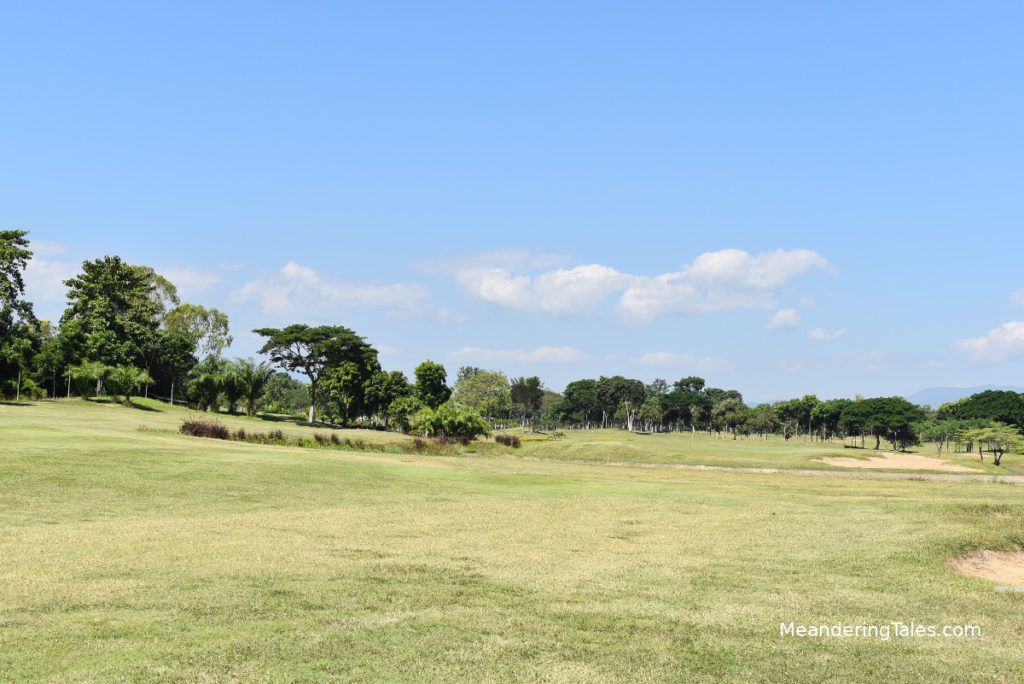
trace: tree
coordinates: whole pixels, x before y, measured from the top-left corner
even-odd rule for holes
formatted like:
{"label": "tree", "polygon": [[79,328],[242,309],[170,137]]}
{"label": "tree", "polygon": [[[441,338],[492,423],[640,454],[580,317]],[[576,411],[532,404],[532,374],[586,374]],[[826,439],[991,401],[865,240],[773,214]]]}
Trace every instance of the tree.
{"label": "tree", "polygon": [[102,381],[107,369],[106,365],[100,362],[92,361],[83,361],[82,363],[69,366],[67,370],[63,375],[69,379],[69,383],[74,382],[77,391],[82,399],[87,399],[91,389]]}
{"label": "tree", "polygon": [[217,410],[224,390],[225,379],[229,372],[229,362],[211,354],[191,369],[188,376],[189,384],[188,388],[191,400],[195,401],[199,411]]}
{"label": "tree", "polygon": [[856,431],[863,435],[863,431],[868,431],[876,437],[875,449],[880,448],[880,439],[884,438],[891,442],[894,448],[903,451],[920,441],[915,425],[925,419],[924,410],[900,397],[864,399],[850,403],[843,409],[839,422],[840,428],[850,432]]}
{"label": "tree", "polygon": [[529,378],[520,377],[513,380],[510,385],[510,399],[515,410],[521,415],[521,426],[525,428],[528,418],[540,409],[544,390],[542,383],[538,377],[534,376]]}
{"label": "tree", "polygon": [[120,395],[124,395],[124,406],[131,406],[131,396],[145,383],[153,380],[146,371],[137,367],[125,365],[118,365],[107,369],[105,376],[105,381],[110,390],[112,400],[117,402]]}
{"label": "tree", "polygon": [[597,390],[597,381],[592,379],[584,379],[571,382],[567,385],[563,394],[562,409],[564,413],[574,416],[583,424],[585,428],[589,428],[591,417],[601,410]]}
{"label": "tree", "polygon": [[245,394],[245,387],[239,375],[239,367],[237,362],[224,361],[221,366],[221,392],[227,405],[227,412],[231,414],[236,413],[237,405],[241,401]]}
{"label": "tree", "polygon": [[74,321],[78,321],[85,336],[85,348],[79,353],[82,357],[112,365],[144,365],[145,351],[150,345],[159,324],[158,318],[159,310],[152,297],[154,286],[147,272],[123,262],[118,256],[83,262],[83,273],[65,281],[69,305],[61,318],[61,325]]}
{"label": "tree", "polygon": [[310,402],[310,398],[307,385],[298,381],[287,373],[278,371],[271,376],[259,401],[263,406],[265,411],[271,413],[280,413],[292,415],[304,413]]}
{"label": "tree", "polygon": [[180,391],[183,380],[187,374],[198,362],[196,355],[196,342],[189,334],[183,331],[169,331],[163,330],[158,332],[153,344],[153,357],[150,367],[155,383],[163,382],[169,393],[169,399],[173,405],[176,387]]}
{"label": "tree", "polygon": [[479,412],[480,415],[494,418],[504,415],[511,409],[510,385],[507,377],[501,371],[485,370],[476,368],[469,372],[467,367],[462,367],[459,371],[455,386],[454,399],[458,404],[467,406]]}
{"label": "tree", "polygon": [[412,390],[405,375],[400,371],[378,371],[371,376],[364,386],[364,394],[367,407],[371,413],[378,416],[387,428],[390,421],[389,408],[396,399],[410,395]]}
{"label": "tree", "polygon": [[159,317],[163,317],[172,306],[177,306],[180,302],[176,286],[164,277],[156,273],[153,268],[146,266],[134,266],[137,272],[151,284],[151,290],[150,297],[157,309]]}
{"label": "tree", "polygon": [[245,359],[237,358],[235,362],[235,378],[241,392],[241,398],[245,399],[246,413],[249,417],[255,417],[257,409],[257,404],[274,372],[271,366],[266,363],[258,363],[252,358]]}
{"label": "tree", "polygon": [[207,309],[199,305],[184,303],[169,311],[163,318],[163,329],[169,332],[183,331],[195,340],[199,353],[204,356],[212,354],[219,355],[224,348],[231,345],[233,338],[229,333],[229,325],[228,316],[215,308]]}
{"label": "tree", "polygon": [[452,396],[452,390],[446,385],[446,371],[443,365],[427,360],[415,368],[415,394],[423,404],[433,409],[447,401]]}
{"label": "tree", "polygon": [[1016,428],[1000,422],[994,422],[989,426],[970,430],[969,435],[972,440],[987,446],[993,455],[993,463],[997,466],[1001,465],[1001,459],[1004,453],[1009,452],[1024,453],[1024,439]]}
{"label": "tree", "polygon": [[1006,424],[1014,425],[1019,429],[1024,428],[1024,396],[1016,392],[1010,391],[987,390],[962,400],[956,404],[955,417],[964,420],[978,419],[995,421]]}
{"label": "tree", "polygon": [[[33,253],[27,249],[29,243],[25,237],[29,232],[20,230],[0,230],[0,317],[7,317],[13,320],[20,319],[26,322],[34,321],[31,304],[23,299],[24,293],[24,282],[22,274],[31,258]],[[0,328],[0,335],[5,331]]]}
{"label": "tree", "polygon": [[23,372],[37,350],[39,340],[34,326],[36,321],[31,304],[24,299],[24,282],[22,274],[33,254],[28,249],[27,231],[13,230],[2,230],[0,234],[0,380],[17,375],[15,394],[20,401]]}
{"label": "tree", "polygon": [[412,419],[420,410],[424,408],[424,404],[414,395],[407,395],[396,398],[388,407],[388,414],[392,423],[398,426],[401,431],[408,431],[411,427],[412,423]]}
{"label": "tree", "polygon": [[664,413],[660,401],[656,398],[648,398],[641,407],[638,413],[638,417],[647,427],[649,431],[653,431],[655,425],[659,425],[663,417]]}
{"label": "tree", "polygon": [[326,326],[312,327],[301,324],[294,324],[283,329],[265,328],[252,331],[268,339],[258,353],[270,355],[273,363],[290,372],[301,372],[310,379],[309,389],[310,399],[308,422],[312,424],[321,380],[326,372],[346,361],[355,363],[368,371],[367,376],[379,368],[376,350],[351,330],[342,326]]}

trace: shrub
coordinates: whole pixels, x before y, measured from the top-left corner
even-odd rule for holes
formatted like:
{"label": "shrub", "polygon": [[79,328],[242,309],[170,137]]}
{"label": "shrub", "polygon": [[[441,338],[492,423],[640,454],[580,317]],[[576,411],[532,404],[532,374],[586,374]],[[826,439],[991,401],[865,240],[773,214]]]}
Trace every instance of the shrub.
{"label": "shrub", "polygon": [[503,435],[499,435],[495,437],[495,441],[506,446],[513,448],[520,448],[520,439],[516,436]]}
{"label": "shrub", "polygon": [[197,437],[202,437],[226,440],[230,439],[230,432],[228,428],[215,421],[203,418],[190,418],[185,421],[180,429],[182,433]]}
{"label": "shrub", "polygon": [[234,435],[235,440],[243,441],[247,441],[247,434],[244,428],[239,428]]}
{"label": "shrub", "polygon": [[336,433],[331,433],[330,438],[331,444],[335,446],[339,446],[340,442],[339,438]]}
{"label": "shrub", "polygon": [[324,445],[329,441],[327,437],[318,433],[314,434],[315,441],[319,445]]}

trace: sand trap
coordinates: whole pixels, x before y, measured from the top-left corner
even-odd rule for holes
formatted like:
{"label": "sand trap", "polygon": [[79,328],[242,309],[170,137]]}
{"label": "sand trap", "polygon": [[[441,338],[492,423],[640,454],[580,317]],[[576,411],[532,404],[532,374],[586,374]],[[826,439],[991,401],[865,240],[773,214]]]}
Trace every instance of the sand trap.
{"label": "sand trap", "polygon": [[950,472],[983,472],[977,469],[953,464],[937,458],[924,456],[918,454],[882,452],[881,454],[867,459],[860,459],[844,457],[825,457],[819,460],[825,464],[855,468],[876,468],[922,470],[934,470]]}
{"label": "sand trap", "polygon": [[999,583],[1003,585],[1020,586],[1024,585],[1024,553],[977,550],[963,557],[952,560],[951,565],[954,570],[963,574],[988,580]]}

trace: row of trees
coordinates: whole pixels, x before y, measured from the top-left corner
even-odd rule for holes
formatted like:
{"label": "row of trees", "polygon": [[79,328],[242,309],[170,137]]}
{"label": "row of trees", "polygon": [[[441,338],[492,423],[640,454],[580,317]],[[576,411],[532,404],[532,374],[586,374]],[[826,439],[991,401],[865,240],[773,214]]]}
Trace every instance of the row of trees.
{"label": "row of trees", "polygon": [[309,423],[321,418],[339,424],[370,422],[380,426],[450,434],[455,425],[481,425],[473,417],[483,417],[490,424],[575,428],[618,427],[632,431],[703,430],[729,434],[827,439],[874,436],[876,449],[884,439],[900,450],[927,438],[943,446],[988,444],[992,452],[1016,448],[1011,436],[1024,430],[1024,396],[1013,392],[987,391],[931,411],[897,397],[820,400],[812,395],[772,404],[746,405],[740,392],[707,386],[703,378],[690,376],[670,384],[661,378],[650,383],[620,376],[573,380],[560,395],[547,389],[537,376],[508,379],[501,371],[462,366],[451,389],[444,366],[428,360],[417,366],[413,382],[400,372],[382,369],[376,349],[348,327],[295,325],[254,330],[266,340],[260,353],[269,356],[270,364],[248,359],[223,360],[221,353],[232,341],[225,313],[179,300],[175,285],[149,267],[127,264],[117,256],[83,262],[82,273],[66,281],[68,305],[57,326],[37,320],[24,295],[23,271],[32,255],[25,231],[0,231],[0,394],[11,397],[57,395],[59,388],[85,396],[103,391],[127,402],[140,391],[173,400],[182,398],[202,410],[297,412],[302,406]]}

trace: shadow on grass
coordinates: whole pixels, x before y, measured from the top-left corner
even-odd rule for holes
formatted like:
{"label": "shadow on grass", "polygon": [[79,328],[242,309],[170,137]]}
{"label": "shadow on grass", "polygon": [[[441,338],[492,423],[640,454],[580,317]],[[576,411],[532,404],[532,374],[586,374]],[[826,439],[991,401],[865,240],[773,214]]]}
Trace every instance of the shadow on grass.
{"label": "shadow on grass", "polygon": [[27,407],[33,404],[22,402],[14,401],[0,400],[0,405],[5,406]]}

